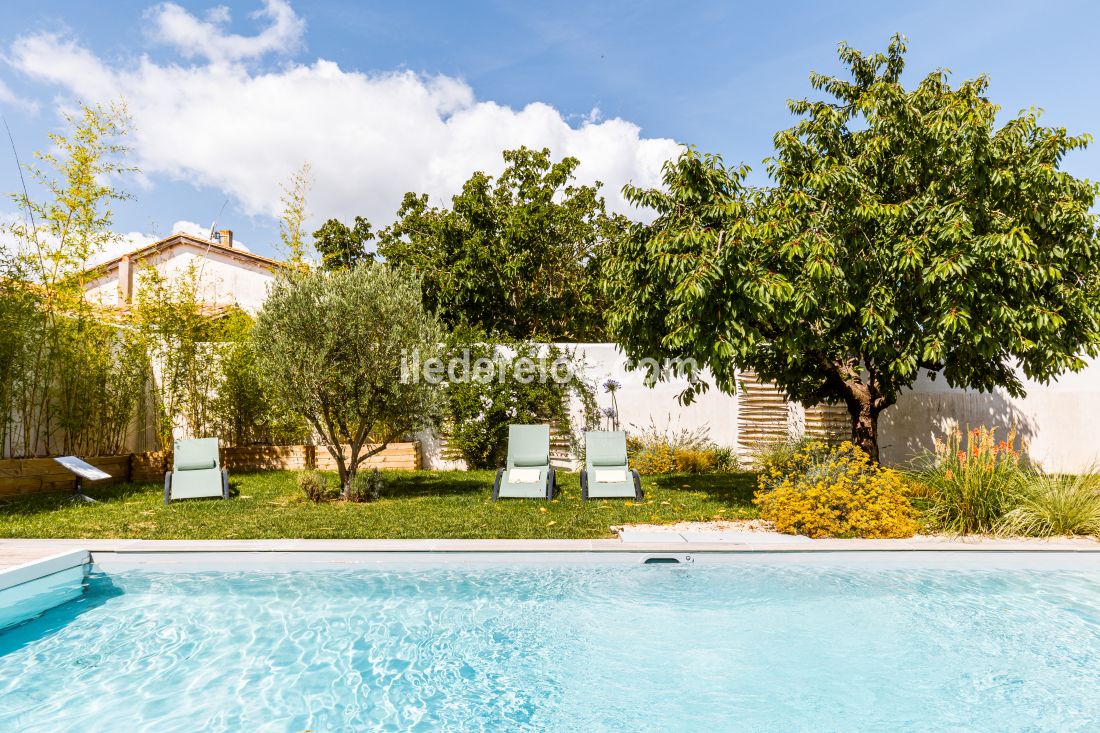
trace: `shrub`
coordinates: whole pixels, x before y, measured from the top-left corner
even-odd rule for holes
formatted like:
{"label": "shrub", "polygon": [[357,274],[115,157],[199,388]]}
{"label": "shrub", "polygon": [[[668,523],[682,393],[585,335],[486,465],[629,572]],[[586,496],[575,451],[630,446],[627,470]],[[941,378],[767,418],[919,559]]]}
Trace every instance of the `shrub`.
{"label": "shrub", "polygon": [[384,483],[379,469],[375,468],[367,472],[358,473],[353,477],[350,488],[346,495],[347,501],[358,502],[376,501],[380,496]]}
{"label": "shrub", "polygon": [[752,465],[763,475],[772,473],[773,469],[783,471],[797,453],[805,448],[809,441],[804,438],[776,442],[764,443],[757,446],[752,450]]}
{"label": "shrub", "polygon": [[703,473],[735,470],[737,465],[736,457],[732,449],[715,446],[709,439],[709,430],[705,426],[694,429],[679,428],[673,429],[669,426],[660,429],[652,421],[648,427],[632,430],[627,437],[627,444],[631,465],[642,474],[683,473]]}
{"label": "shrub", "polygon": [[834,469],[839,445],[821,441],[812,441],[806,438],[767,444],[757,447],[753,452],[753,463],[759,472],[758,485],[765,490],[775,489],[790,476],[806,474],[816,476],[827,474]]}
{"label": "shrub", "polygon": [[1080,475],[1059,475],[1053,476],[1034,474],[1022,487],[1016,507],[1007,512],[998,524],[998,531],[1003,534],[1013,534],[1043,537],[1073,535],[1100,535],[1100,474],[1094,469]]}
{"label": "shrub", "polygon": [[630,465],[641,474],[646,475],[674,473],[676,469],[675,452],[670,446],[662,444],[641,447],[638,443],[628,440],[628,452],[630,456]]}
{"label": "shrub", "polygon": [[[569,408],[573,397],[580,403],[586,427],[592,427],[595,419],[595,397],[593,387],[584,380],[575,353],[552,345],[545,351],[532,342],[503,345],[481,342],[476,334],[460,334],[449,357],[468,359],[472,366],[471,373],[448,383],[445,390],[447,439],[449,447],[455,450],[470,469],[497,468],[505,463],[507,451],[508,425],[515,423],[556,423],[558,430],[572,436],[574,427]],[[479,374],[478,363],[490,368]]]}
{"label": "shrub", "polygon": [[1030,479],[1029,472],[1021,463],[1019,450],[1014,447],[1015,434],[1011,431],[1005,440],[997,441],[992,428],[979,427],[969,431],[964,438],[958,428],[950,431],[945,441],[936,441],[934,453],[924,459],[924,467],[917,479],[924,487],[923,493],[929,503],[927,515],[933,526],[940,529],[960,533],[994,532],[1003,516],[1017,504],[1021,493]]}
{"label": "shrub", "polygon": [[713,465],[713,470],[716,472],[728,473],[738,470],[739,464],[739,459],[735,452],[732,448],[717,446],[710,449]]}
{"label": "shrub", "polygon": [[303,493],[308,501],[316,503],[322,502],[329,498],[331,493],[328,481],[326,475],[319,471],[313,470],[307,470],[300,473],[297,478],[298,487]]}
{"label": "shrub", "polygon": [[782,470],[774,467],[760,476],[754,502],[760,507],[763,518],[774,522],[778,531],[815,537],[895,538],[912,536],[916,531],[915,513],[906,496],[905,485],[899,473],[872,462],[863,451],[849,442],[834,447],[821,442],[811,442],[792,455]]}
{"label": "shrub", "polygon": [[714,456],[711,450],[680,449],[673,451],[673,461],[676,472],[685,473],[707,473],[715,471]]}

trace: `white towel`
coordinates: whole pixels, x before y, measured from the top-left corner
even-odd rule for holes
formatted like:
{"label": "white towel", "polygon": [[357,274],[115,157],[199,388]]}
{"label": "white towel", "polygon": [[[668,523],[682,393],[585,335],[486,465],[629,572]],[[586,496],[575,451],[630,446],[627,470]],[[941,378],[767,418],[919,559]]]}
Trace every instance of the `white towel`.
{"label": "white towel", "polygon": [[515,483],[528,484],[537,483],[540,479],[541,470],[537,468],[513,468],[509,473],[508,483]]}
{"label": "white towel", "polygon": [[596,483],[621,483],[626,481],[626,471],[621,469],[614,469],[602,470],[598,469],[594,471]]}

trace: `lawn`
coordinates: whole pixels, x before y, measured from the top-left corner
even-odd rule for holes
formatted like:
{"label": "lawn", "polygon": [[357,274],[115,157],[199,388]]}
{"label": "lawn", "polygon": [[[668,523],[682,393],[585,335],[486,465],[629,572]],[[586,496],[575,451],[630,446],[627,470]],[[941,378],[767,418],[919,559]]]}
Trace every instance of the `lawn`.
{"label": "lawn", "polygon": [[593,538],[610,537],[610,525],[749,518],[758,514],[750,502],[756,480],[752,473],[644,476],[645,501],[612,500],[581,502],[578,474],[558,473],[559,495],[553,500],[490,500],[494,472],[387,472],[381,499],[360,504],[337,501],[320,504],[308,503],[297,489],[295,472],[281,471],[231,475],[231,500],[203,499],[163,504],[163,486],[150,484],[114,486],[88,490],[100,502],[96,504],[71,503],[64,495],[38,495],[0,503],[0,537],[17,538],[257,539],[264,538]]}

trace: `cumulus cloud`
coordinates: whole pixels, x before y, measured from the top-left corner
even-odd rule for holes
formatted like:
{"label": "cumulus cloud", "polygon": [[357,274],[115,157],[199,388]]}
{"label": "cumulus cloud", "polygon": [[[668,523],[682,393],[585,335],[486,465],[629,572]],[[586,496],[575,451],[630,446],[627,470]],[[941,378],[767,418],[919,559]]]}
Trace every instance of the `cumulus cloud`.
{"label": "cumulus cloud", "polygon": [[306,25],[286,0],[264,0],[264,7],[251,15],[254,19],[269,20],[270,24],[256,36],[248,36],[226,33],[223,28],[231,19],[230,9],[222,5],[209,11],[204,19],[200,19],[175,3],[165,2],[150,9],[146,14],[151,22],[151,35],[157,40],[174,47],[187,58],[201,57],[213,62],[226,62],[257,58],[271,52],[291,53],[300,47]]}
{"label": "cumulus cloud", "polygon": [[203,60],[186,63],[163,63],[144,57],[120,66],[103,61],[71,38],[49,33],[18,37],[8,53],[9,63],[25,74],[90,102],[125,97],[135,123],[134,150],[144,174],[218,187],[236,199],[246,214],[275,216],[280,211],[280,185],[306,160],[312,165],[314,183],[308,206],[317,219],[365,215],[378,225],[390,222],[405,191],[428,193],[434,203],[446,203],[475,169],[497,174],[503,166],[501,150],[522,146],[550,148],[556,157],[571,155],[581,159],[580,182],[603,181],[610,208],[626,213],[630,211],[618,192],[623,184],[657,185],[661,164],[680,150],[674,140],[643,138],[639,126],[620,118],[602,119],[594,110],[572,127],[560,111],[538,102],[519,109],[476,98],[473,88],[459,78],[402,71],[369,74],[343,68],[328,60],[289,64],[275,71],[256,71],[242,60],[276,49],[273,37],[296,38],[302,23],[284,1],[268,0],[261,13],[271,22],[260,34],[242,40],[223,33],[224,11],[201,20],[172,5],[157,5],[152,14],[155,31],[184,51],[185,40],[215,30],[213,37],[189,45]]}

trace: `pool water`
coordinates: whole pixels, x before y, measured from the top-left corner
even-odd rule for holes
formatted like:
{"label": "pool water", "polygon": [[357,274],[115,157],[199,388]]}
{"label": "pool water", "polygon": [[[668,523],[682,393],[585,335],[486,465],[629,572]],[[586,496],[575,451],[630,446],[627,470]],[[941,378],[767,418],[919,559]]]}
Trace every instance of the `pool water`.
{"label": "pool water", "polygon": [[1092,731],[1100,729],[1100,564],[1059,567],[958,567],[774,559],[675,567],[617,564],[503,565],[168,573],[154,569],[91,574],[85,596],[0,633],[0,730],[13,732],[446,730],[451,731]]}

